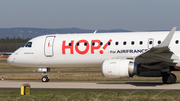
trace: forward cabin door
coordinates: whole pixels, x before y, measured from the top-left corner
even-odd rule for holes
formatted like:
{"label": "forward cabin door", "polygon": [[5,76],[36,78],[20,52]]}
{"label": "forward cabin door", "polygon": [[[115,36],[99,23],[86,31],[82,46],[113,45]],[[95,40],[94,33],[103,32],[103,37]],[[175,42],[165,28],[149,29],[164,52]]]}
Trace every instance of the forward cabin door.
{"label": "forward cabin door", "polygon": [[47,36],[45,41],[44,52],[44,53],[46,57],[52,57],[54,55],[53,50],[53,48],[55,36]]}
{"label": "forward cabin door", "polygon": [[148,41],[148,49],[150,49],[154,47],[154,39],[153,38],[149,38]]}

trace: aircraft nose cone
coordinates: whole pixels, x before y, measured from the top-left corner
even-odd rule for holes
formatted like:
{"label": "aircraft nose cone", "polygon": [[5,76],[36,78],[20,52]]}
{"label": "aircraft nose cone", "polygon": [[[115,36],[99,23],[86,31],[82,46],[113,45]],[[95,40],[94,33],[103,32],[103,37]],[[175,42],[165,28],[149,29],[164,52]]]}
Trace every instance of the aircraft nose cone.
{"label": "aircraft nose cone", "polygon": [[14,62],[14,59],[12,55],[8,57],[7,62],[11,64],[12,63]]}

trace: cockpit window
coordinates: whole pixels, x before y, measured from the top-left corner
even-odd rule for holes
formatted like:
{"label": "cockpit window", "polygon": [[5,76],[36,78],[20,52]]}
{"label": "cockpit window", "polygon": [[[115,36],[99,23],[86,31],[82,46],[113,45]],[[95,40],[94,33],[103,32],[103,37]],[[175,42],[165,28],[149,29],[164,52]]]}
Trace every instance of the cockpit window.
{"label": "cockpit window", "polygon": [[26,47],[31,47],[32,46],[32,42],[28,42],[25,46]]}
{"label": "cockpit window", "polygon": [[28,42],[26,43],[21,47],[32,47],[32,42]]}
{"label": "cockpit window", "polygon": [[24,47],[28,42],[26,43],[22,46],[20,47]]}

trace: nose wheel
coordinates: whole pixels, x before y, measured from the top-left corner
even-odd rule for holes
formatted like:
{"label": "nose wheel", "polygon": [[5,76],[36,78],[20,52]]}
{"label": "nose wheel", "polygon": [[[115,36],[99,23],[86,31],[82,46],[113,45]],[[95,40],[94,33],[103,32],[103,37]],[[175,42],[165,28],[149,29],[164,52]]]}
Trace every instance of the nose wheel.
{"label": "nose wheel", "polygon": [[50,68],[38,68],[38,72],[42,72],[42,75],[44,75],[41,80],[43,81],[41,82],[49,82],[50,78],[48,77],[48,73],[50,70]]}
{"label": "nose wheel", "polygon": [[50,79],[49,78],[46,74],[45,76],[43,76],[41,80],[43,81],[41,82],[49,82]]}

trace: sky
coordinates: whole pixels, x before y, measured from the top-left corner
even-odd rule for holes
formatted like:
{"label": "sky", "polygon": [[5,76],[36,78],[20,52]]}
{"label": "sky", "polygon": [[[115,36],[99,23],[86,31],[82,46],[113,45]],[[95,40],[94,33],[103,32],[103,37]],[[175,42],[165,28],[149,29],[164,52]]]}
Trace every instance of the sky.
{"label": "sky", "polygon": [[180,0],[0,0],[0,28],[28,27],[35,28],[73,28],[71,27],[86,29],[98,30],[103,29],[103,30],[116,29],[124,29],[132,31],[138,31],[161,30],[170,30],[176,26],[178,31],[180,28]]}

